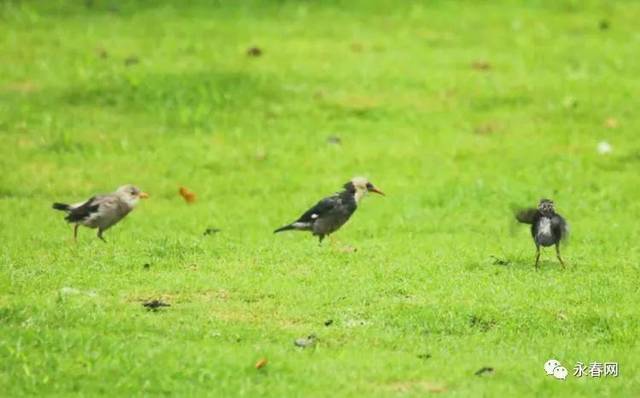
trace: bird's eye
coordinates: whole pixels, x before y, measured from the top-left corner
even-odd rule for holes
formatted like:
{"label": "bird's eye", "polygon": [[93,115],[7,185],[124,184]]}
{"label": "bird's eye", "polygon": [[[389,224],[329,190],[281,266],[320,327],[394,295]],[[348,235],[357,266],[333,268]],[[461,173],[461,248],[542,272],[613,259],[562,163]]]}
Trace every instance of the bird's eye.
{"label": "bird's eye", "polygon": [[373,184],[371,184],[370,182],[366,184],[366,188],[368,189],[372,189],[373,188]]}

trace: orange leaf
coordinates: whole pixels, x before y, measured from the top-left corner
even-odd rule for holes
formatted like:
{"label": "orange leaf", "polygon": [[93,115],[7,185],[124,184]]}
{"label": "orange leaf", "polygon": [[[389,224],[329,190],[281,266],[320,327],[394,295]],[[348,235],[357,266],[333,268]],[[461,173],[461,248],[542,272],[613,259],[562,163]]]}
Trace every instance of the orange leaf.
{"label": "orange leaf", "polygon": [[255,367],[256,369],[260,369],[266,366],[268,362],[267,358],[261,358],[256,362]]}
{"label": "orange leaf", "polygon": [[184,199],[187,203],[192,203],[196,201],[196,195],[195,193],[190,191],[185,187],[180,187],[179,192],[179,193]]}

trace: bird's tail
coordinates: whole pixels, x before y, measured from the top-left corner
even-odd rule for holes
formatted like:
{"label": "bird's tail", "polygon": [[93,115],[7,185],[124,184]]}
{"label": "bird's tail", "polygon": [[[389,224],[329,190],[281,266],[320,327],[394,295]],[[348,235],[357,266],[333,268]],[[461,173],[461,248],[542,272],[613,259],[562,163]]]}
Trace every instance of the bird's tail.
{"label": "bird's tail", "polygon": [[65,211],[66,211],[70,210],[70,206],[68,204],[58,203],[53,203],[52,208],[56,210]]}
{"label": "bird's tail", "polygon": [[290,224],[285,226],[284,226],[275,230],[274,233],[277,233],[289,230],[292,230],[296,228],[292,225],[294,224]]}

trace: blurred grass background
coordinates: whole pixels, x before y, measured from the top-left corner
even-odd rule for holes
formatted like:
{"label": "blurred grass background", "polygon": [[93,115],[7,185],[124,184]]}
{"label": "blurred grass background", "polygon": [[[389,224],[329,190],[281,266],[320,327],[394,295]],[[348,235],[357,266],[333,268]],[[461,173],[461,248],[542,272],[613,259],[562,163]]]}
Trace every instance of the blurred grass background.
{"label": "blurred grass background", "polygon": [[[222,395],[385,396],[442,393],[454,396],[500,395],[629,396],[638,392],[638,213],[640,149],[637,118],[640,64],[638,58],[640,4],[629,1],[428,2],[352,1],[193,2],[5,1],[0,6],[0,231],[2,261],[0,279],[0,387],[8,395]],[[365,175],[389,194],[387,198],[368,198],[337,238],[338,248],[320,247],[306,234],[271,235],[271,230],[291,220],[355,175]],[[131,181],[153,196],[107,235],[107,246],[84,229],[76,246],[61,216],[49,208],[52,201],[75,201]],[[512,205],[534,205],[540,197],[551,197],[572,225],[572,240],[564,255],[570,267],[562,271],[549,250],[540,272],[533,271],[534,248],[527,229],[509,224]],[[542,364],[552,356],[570,368],[576,361],[620,361],[621,377],[614,379],[571,378],[564,384],[543,375]],[[296,350],[292,339],[314,333],[320,338],[316,350]],[[173,306],[159,313],[145,312],[140,302],[153,298],[165,299]],[[176,193],[182,184],[198,194],[198,202],[187,206]],[[475,377],[474,372],[485,365],[495,368],[494,376]],[[613,152],[599,155],[596,146],[606,140]],[[223,229],[217,236],[201,236],[208,226]],[[252,365],[263,356],[270,360],[259,372]],[[247,55],[251,47],[260,48],[261,56]],[[358,249],[350,254],[339,250],[345,245]]]}

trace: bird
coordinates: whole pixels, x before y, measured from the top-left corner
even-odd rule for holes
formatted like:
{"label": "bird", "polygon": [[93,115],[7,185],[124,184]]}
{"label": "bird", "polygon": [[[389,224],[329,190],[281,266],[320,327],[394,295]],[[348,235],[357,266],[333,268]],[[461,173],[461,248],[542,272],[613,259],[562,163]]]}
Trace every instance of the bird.
{"label": "bird", "polygon": [[355,177],[343,185],[344,190],[321,200],[314,206],[308,210],[303,214],[294,222],[279,228],[273,232],[277,233],[290,230],[307,231],[311,231],[313,236],[318,236],[320,245],[324,238],[341,228],[349,219],[356,210],[363,197],[369,192],[373,192],[384,196],[383,192],[377,188],[364,177]]}
{"label": "bird", "polygon": [[560,253],[560,242],[568,236],[569,228],[568,224],[564,218],[555,211],[555,206],[553,201],[549,199],[541,199],[537,208],[530,208],[521,210],[516,213],[516,218],[519,223],[531,224],[531,232],[536,248],[536,256],[535,267],[538,268],[540,255],[540,246],[547,247],[555,245],[556,255],[563,268],[565,265]]}
{"label": "bird", "polygon": [[134,209],[140,199],[144,199],[150,197],[147,193],[142,191],[134,185],[128,184],[120,187],[113,193],[93,196],[86,201],[74,204],[53,203],[53,209],[63,211],[67,213],[65,220],[74,224],[74,240],[77,240],[77,232],[80,225],[83,225],[89,228],[98,228],[97,237],[106,243],[102,233],[120,221],[129,213]]}

